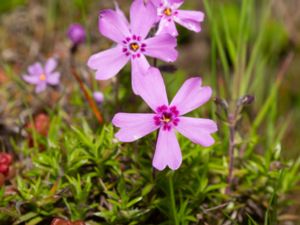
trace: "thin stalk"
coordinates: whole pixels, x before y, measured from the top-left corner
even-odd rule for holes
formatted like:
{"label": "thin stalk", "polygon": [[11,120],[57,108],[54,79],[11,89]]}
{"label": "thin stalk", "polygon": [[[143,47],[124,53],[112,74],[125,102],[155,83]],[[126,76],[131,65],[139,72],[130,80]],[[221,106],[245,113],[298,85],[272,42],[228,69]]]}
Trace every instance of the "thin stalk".
{"label": "thin stalk", "polygon": [[103,123],[103,120],[102,115],[97,106],[95,102],[88,92],[82,80],[78,74],[74,63],[71,55],[71,65],[70,63],[71,68],[71,72],[72,76],[73,76],[79,85],[80,88],[92,111],[97,119],[100,125],[101,124]]}
{"label": "thin stalk", "polygon": [[120,107],[119,94],[119,80],[117,77],[116,80],[114,82],[114,90],[113,88],[114,92],[115,102],[116,106],[116,110],[119,111],[120,111]]}
{"label": "thin stalk", "polygon": [[154,58],[153,61],[153,67],[157,67],[157,58]]}
{"label": "thin stalk", "polygon": [[175,202],[175,200],[173,179],[173,173],[171,173],[171,175],[169,177],[169,188],[171,204],[172,215],[173,217],[174,225],[179,225],[179,223],[177,219],[176,200]]}
{"label": "thin stalk", "polygon": [[231,113],[230,113],[228,117],[229,125],[230,136],[229,143],[229,147],[228,151],[229,157],[229,169],[228,173],[227,182],[226,194],[230,194],[231,192],[231,188],[233,180],[234,159],[235,138],[235,127],[236,115]]}

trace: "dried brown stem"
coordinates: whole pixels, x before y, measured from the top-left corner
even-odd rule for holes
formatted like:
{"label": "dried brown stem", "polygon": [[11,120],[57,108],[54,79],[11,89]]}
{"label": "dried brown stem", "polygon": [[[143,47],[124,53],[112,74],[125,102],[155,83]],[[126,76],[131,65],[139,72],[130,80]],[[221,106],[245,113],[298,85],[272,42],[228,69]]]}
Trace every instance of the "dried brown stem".
{"label": "dried brown stem", "polygon": [[103,120],[102,115],[97,106],[95,102],[88,92],[82,80],[78,74],[76,69],[74,65],[75,64],[71,62],[71,73],[78,83],[82,92],[83,93],[86,100],[87,100],[90,107],[93,112],[99,123],[100,124],[104,123],[103,122]]}

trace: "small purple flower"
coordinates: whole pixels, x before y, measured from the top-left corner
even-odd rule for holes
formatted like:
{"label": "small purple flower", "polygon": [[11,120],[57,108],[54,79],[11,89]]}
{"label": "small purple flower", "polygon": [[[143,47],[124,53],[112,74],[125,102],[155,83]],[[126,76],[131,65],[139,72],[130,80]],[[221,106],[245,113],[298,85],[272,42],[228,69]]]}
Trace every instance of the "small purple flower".
{"label": "small purple flower", "polygon": [[151,0],[154,5],[156,6],[157,10],[157,15],[159,19],[159,28],[156,34],[168,33],[174,36],[178,36],[178,32],[176,28],[175,22],[185,27],[190,30],[197,32],[201,31],[200,21],[201,23],[204,19],[204,13],[200,11],[180,10],[179,7],[183,4],[184,0]]}
{"label": "small purple flower", "polygon": [[97,103],[102,104],[104,100],[104,96],[102,92],[96,91],[98,92],[94,92],[93,95],[94,98]]}
{"label": "small purple flower", "polygon": [[60,74],[61,73],[53,71],[56,69],[57,65],[57,60],[53,58],[49,58],[51,59],[48,59],[44,67],[40,64],[42,63],[37,62],[32,65],[28,67],[28,74],[22,76],[25,81],[36,86],[35,93],[39,93],[45,90],[48,84],[49,85],[58,85],[60,80]]}
{"label": "small purple flower", "polygon": [[175,61],[178,54],[176,50],[177,40],[169,34],[163,34],[150,38],[146,38],[150,30],[157,20],[156,10],[154,6],[151,2],[144,4],[143,0],[134,0],[131,6],[130,13],[130,17],[131,23],[128,22],[123,12],[118,8],[115,10],[104,10],[100,12],[99,21],[99,30],[102,35],[116,42],[116,46],[108,50],[92,55],[89,59],[87,65],[92,69],[97,70],[96,75],[96,79],[101,80],[106,80],[115,76],[130,60],[132,67],[132,86],[133,90],[137,95],[136,84],[138,79],[148,70],[150,66],[145,56],[148,56],[160,59],[164,61],[171,62]]}
{"label": "small purple flower", "polygon": [[185,117],[183,115],[192,111],[199,107],[208,101],[212,95],[212,91],[210,87],[205,87],[201,86],[202,82],[199,77],[191,78],[184,83],[170,104],[169,104],[163,79],[158,69],[154,68],[150,68],[144,79],[140,79],[137,88],[141,96],[154,112],[154,113],[137,114],[133,113],[119,113],[114,116],[112,123],[120,129],[115,136],[119,141],[126,142],[132,142],[143,137],[156,130],[159,129],[159,133],[157,141],[156,148],[152,164],[157,170],[162,170],[169,166],[173,171],[180,167],[182,160],[181,150],[176,135],[177,131],[195,143],[207,147],[215,143],[211,134],[217,131],[217,126],[214,121],[207,119]]}
{"label": "small purple flower", "polygon": [[75,23],[76,24],[72,24],[69,26],[67,34],[69,39],[71,40],[74,45],[78,45],[84,43],[86,39],[86,33],[84,27],[82,25]]}

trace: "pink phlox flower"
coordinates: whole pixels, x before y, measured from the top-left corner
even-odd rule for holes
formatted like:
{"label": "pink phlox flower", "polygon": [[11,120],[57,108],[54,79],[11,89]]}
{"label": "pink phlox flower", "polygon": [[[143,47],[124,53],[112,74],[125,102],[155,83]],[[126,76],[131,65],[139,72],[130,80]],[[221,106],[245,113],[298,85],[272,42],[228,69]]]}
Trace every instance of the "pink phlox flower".
{"label": "pink phlox flower", "polygon": [[192,111],[204,104],[211,98],[212,92],[211,88],[201,86],[202,82],[200,77],[190,78],[185,82],[177,93],[172,102],[169,104],[163,79],[158,69],[154,68],[150,68],[147,75],[143,79],[139,80],[138,89],[140,95],[153,111],[155,113],[119,113],[114,116],[112,123],[120,129],[115,136],[120,142],[132,142],[145,136],[154,131],[159,129],[158,140],[157,138],[156,148],[152,164],[156,169],[161,170],[165,169],[168,165],[173,171],[180,167],[182,160],[181,150],[176,135],[176,131],[180,133],[195,143],[207,147],[215,143],[211,134],[217,131],[217,126],[214,121],[207,119],[185,117],[183,115]]}
{"label": "pink phlox flower", "polygon": [[42,65],[39,61],[33,64],[28,67],[28,74],[22,76],[25,81],[36,86],[35,91],[36,93],[40,93],[46,89],[47,85],[58,85],[60,81],[60,73],[55,71],[55,70],[57,66],[57,61],[55,58],[52,58],[48,59],[44,67]]}
{"label": "pink phlox flower", "polygon": [[195,32],[201,32],[201,27],[200,23],[204,21],[204,13],[200,11],[180,10],[179,7],[183,4],[184,0],[151,0],[154,5],[156,6],[157,10],[157,14],[159,22],[159,26],[157,34],[168,33],[174,36],[178,36],[178,31],[177,31],[175,22],[185,27],[186,28]]}
{"label": "pink phlox flower", "polygon": [[91,56],[88,61],[87,64],[90,68],[96,70],[96,79],[101,80],[106,80],[111,78],[117,74],[129,61],[131,61],[132,71],[132,86],[133,90],[137,95],[136,84],[137,80],[148,70],[150,66],[145,56],[149,56],[155,58],[168,62],[172,62],[176,60],[178,54],[176,48],[178,40],[169,34],[162,34],[148,38],[147,37],[151,29],[157,21],[156,8],[151,2],[145,3],[141,0],[134,0],[130,9],[130,24],[127,20],[123,12],[116,6],[116,10],[104,10],[100,12],[99,19],[99,30],[101,34],[115,42],[116,44],[113,48],[100,52]]}

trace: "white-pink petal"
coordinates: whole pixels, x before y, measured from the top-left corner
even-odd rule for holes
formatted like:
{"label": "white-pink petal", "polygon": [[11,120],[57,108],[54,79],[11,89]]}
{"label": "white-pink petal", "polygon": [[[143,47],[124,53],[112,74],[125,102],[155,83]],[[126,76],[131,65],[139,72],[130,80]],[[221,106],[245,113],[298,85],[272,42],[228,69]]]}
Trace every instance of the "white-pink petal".
{"label": "white-pink petal", "polygon": [[209,87],[203,87],[201,86],[202,82],[201,78],[197,77],[195,77],[187,80],[182,86],[177,93],[170,105],[172,106],[176,106],[179,111],[179,115],[183,115],[194,110],[202,105],[208,101],[211,97],[212,93],[212,89]]}
{"label": "white-pink petal", "polygon": [[98,23],[99,28],[99,32],[106,37],[118,43],[122,43],[123,40],[127,37],[131,36],[128,25],[124,19],[124,18],[120,13],[113,10],[104,10],[100,12],[99,19],[99,25]]}
{"label": "white-pink petal", "polygon": [[45,65],[45,73],[47,74],[53,72],[54,70],[57,66],[57,60],[53,59],[55,58],[51,58],[49,59],[48,59]]}
{"label": "white-pink petal", "polygon": [[159,132],[156,148],[152,164],[157,169],[161,171],[165,169],[167,166],[173,170],[175,170],[179,168],[182,162],[182,156],[180,147],[174,130],[169,131],[165,131],[161,128]]}
{"label": "white-pink petal", "polygon": [[54,72],[56,73],[52,73],[48,75],[47,74],[46,80],[47,78],[47,83],[51,85],[58,85],[60,80],[60,73],[58,72]]}
{"label": "white-pink petal", "polygon": [[174,19],[176,22],[190,30],[194,31],[195,32],[200,32],[201,30],[201,26],[200,21],[201,23],[204,19],[204,13],[198,11],[182,10],[178,10],[178,14]]}
{"label": "white-pink petal", "polygon": [[139,114],[131,113],[133,114],[127,113],[119,113],[114,116],[114,117],[112,121],[113,125],[120,128],[120,129],[116,134],[115,136],[119,141],[124,142],[132,142],[141,138],[147,135],[157,129],[158,129],[158,127],[154,122],[154,118],[155,114]]}
{"label": "white-pink petal", "polygon": [[156,34],[158,35],[160,34],[167,33],[175,37],[178,36],[178,33],[175,22],[173,20],[169,21],[168,19],[161,19],[159,25],[158,29]]}
{"label": "white-pink petal", "polygon": [[88,66],[92,69],[97,70],[96,75],[96,79],[101,80],[105,80],[109,79],[114,76],[126,65],[129,60],[129,57],[122,53],[122,45],[121,47],[120,45],[115,47],[95,54],[90,57],[87,63]]}
{"label": "white-pink petal", "polygon": [[178,16],[180,19],[187,20],[192,20],[200,22],[203,22],[205,17],[205,14],[204,13],[200,11],[184,10],[178,10],[177,18]]}
{"label": "white-pink petal", "polygon": [[127,26],[128,27],[130,27],[130,25],[124,13],[119,7],[118,3],[117,2],[113,2],[115,3],[115,10],[119,15],[120,17]]}
{"label": "white-pink petal", "polygon": [[168,1],[172,6],[172,7],[177,9],[178,8],[184,3],[184,0],[165,0]]}
{"label": "white-pink petal", "polygon": [[144,88],[142,87],[138,87],[140,84],[139,80],[144,78],[145,73],[147,72],[150,67],[150,65],[145,56],[143,55],[142,55],[138,58],[136,58],[131,60],[132,72],[131,74],[132,78],[132,87],[133,91],[137,96],[138,94],[138,90],[140,90]]}
{"label": "white-pink petal", "polygon": [[33,75],[38,76],[42,74],[43,73],[44,73],[43,67],[42,67],[41,63],[37,62],[38,63],[35,63],[29,66],[28,69],[29,75]]}
{"label": "white-pink petal", "polygon": [[139,80],[139,84],[136,88],[138,93],[154,112],[156,112],[157,108],[163,105],[169,106],[168,105],[168,100],[165,86],[164,81],[160,72],[157,68],[151,67],[143,77],[144,78]]}
{"label": "white-pink petal", "polygon": [[133,34],[140,36],[143,38],[145,38],[156,21],[157,17],[157,12],[155,6],[150,1],[144,4],[144,0],[134,0],[131,6],[130,10],[130,14],[131,30]]}
{"label": "white-pink petal", "polygon": [[148,0],[152,2],[152,4],[156,6],[157,7],[159,7],[162,2],[163,4],[162,0]]}
{"label": "white-pink petal", "polygon": [[214,144],[214,140],[211,134],[216,132],[218,130],[217,125],[215,122],[209,119],[194,118],[184,117],[179,117],[180,120],[178,124],[175,129],[183,135],[189,139],[196,144],[199,144],[205,147],[208,147]]}
{"label": "white-pink petal", "polygon": [[38,93],[42,92],[46,89],[47,85],[46,82],[41,82],[39,83],[38,83],[35,89],[35,92]]}
{"label": "white-pink petal", "polygon": [[177,59],[178,55],[178,53],[176,49],[177,43],[177,39],[171,35],[164,33],[166,34],[161,34],[145,40],[145,44],[147,45],[146,50],[144,54],[152,57],[160,59],[167,62],[173,62]]}
{"label": "white-pink petal", "polygon": [[27,82],[31,84],[38,84],[40,80],[39,77],[40,76],[32,75],[23,75],[22,78]]}

